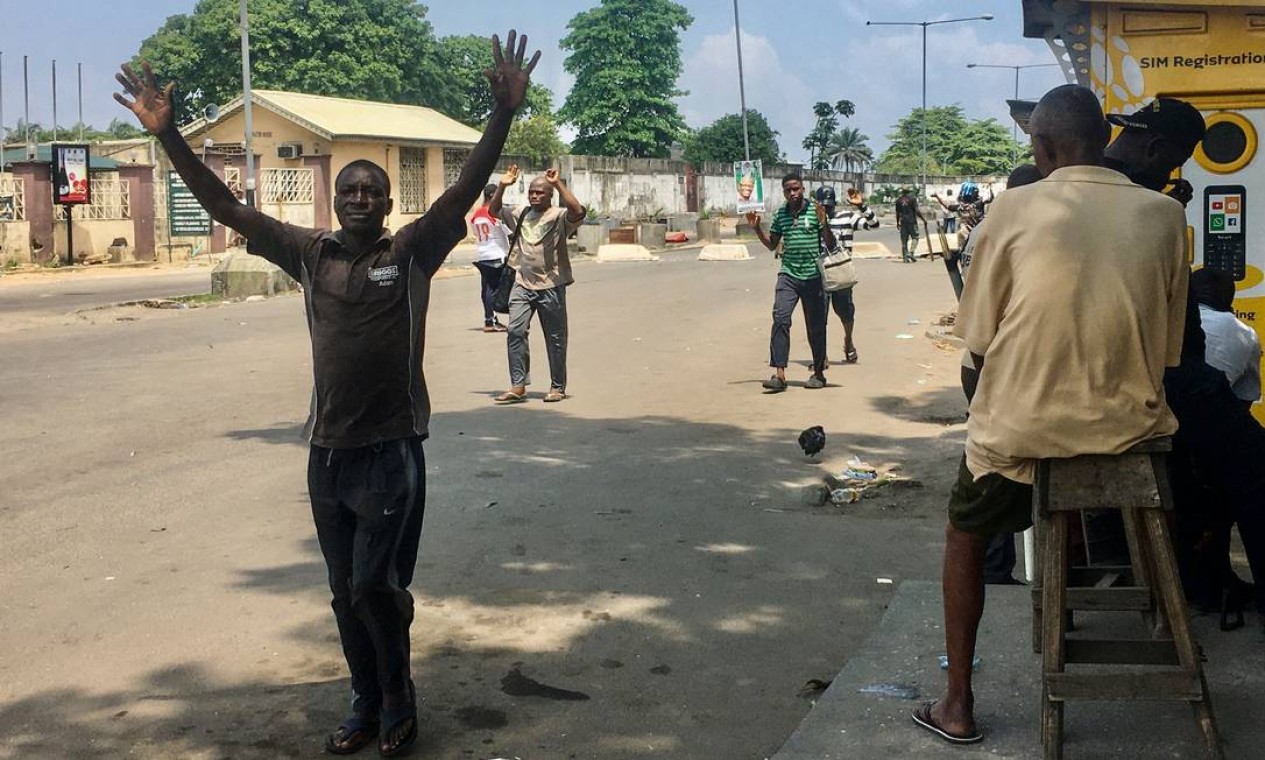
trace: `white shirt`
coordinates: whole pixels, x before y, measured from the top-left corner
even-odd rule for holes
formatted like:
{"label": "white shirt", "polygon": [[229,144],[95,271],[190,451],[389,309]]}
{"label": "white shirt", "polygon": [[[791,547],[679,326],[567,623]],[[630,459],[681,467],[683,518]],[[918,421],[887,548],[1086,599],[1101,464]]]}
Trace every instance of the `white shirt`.
{"label": "white shirt", "polygon": [[1255,331],[1241,322],[1230,312],[1221,312],[1201,304],[1199,308],[1202,326],[1206,337],[1206,348],[1205,361],[1211,366],[1223,372],[1229,381],[1236,396],[1241,400],[1254,402],[1261,399],[1261,379],[1260,368],[1262,352],[1258,336]]}
{"label": "white shirt", "polygon": [[477,262],[494,263],[505,263],[509,250],[509,241],[507,227],[501,220],[493,218],[485,213],[478,213],[472,218],[471,223],[478,247]]}

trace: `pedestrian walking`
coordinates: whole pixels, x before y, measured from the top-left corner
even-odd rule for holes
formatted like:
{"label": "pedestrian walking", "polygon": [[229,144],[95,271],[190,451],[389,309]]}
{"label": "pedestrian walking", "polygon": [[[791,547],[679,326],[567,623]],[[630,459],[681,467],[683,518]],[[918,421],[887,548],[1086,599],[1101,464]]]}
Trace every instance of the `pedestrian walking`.
{"label": "pedestrian walking", "polygon": [[971,180],[962,184],[956,201],[948,200],[933,192],[932,198],[937,200],[944,210],[954,215],[956,232],[958,244],[957,249],[959,253],[964,250],[972,230],[984,219],[988,205],[993,202],[994,196],[990,185],[988,199],[984,200],[977,184]]}
{"label": "pedestrian walking", "polygon": [[480,275],[481,297],[484,319],[483,331],[487,333],[506,332],[506,327],[497,319],[493,309],[493,301],[500,284],[501,277],[505,270],[509,249],[508,228],[504,222],[490,213],[488,204],[497,188],[497,184],[488,184],[483,191],[484,202],[472,217],[471,224],[477,244],[477,254],[474,264]]}
{"label": "pedestrian walking", "polygon": [[[545,339],[551,381],[550,388],[543,401],[553,403],[566,399],[567,376],[568,320],[566,301],[567,288],[574,282],[566,242],[586,217],[586,209],[561,179],[557,168],[552,168],[529,183],[528,206],[515,218],[504,214],[502,204],[504,189],[518,181],[519,169],[513,165],[502,178],[489,203],[489,213],[508,222],[516,243],[510,253],[510,266],[516,270],[516,279],[509,300],[507,350],[511,388],[493,399],[499,404],[525,402],[530,379],[529,333],[532,316],[537,314]],[[555,191],[563,204],[558,207],[552,205]]]}
{"label": "pedestrian walking", "polygon": [[422,370],[426,316],[431,279],[453,247],[466,236],[465,216],[495,166],[541,53],[524,62],[528,39],[510,31],[504,49],[493,36],[493,67],[486,72],[496,104],[486,129],[467,159],[457,182],[439,197],[424,216],[391,234],[383,226],[393,204],[389,174],[371,161],[357,160],[344,167],[335,178],[333,207],[341,228],[335,232],[285,224],[239,202],[221,180],[195,156],[175,125],[174,82],[160,88],[148,62],[140,75],[125,63],[117,78],[130,98],[114,95],[158,140],[188,187],[214,220],[245,235],[249,252],[271,261],[302,284],[313,352],[314,392],[305,434],[310,442],[308,485],[319,544],[327,566],[334,614],[351,677],[351,716],[326,738],[325,749],[332,754],[352,754],[376,742],[382,756],[406,753],[418,735],[417,698],[410,670],[410,629],[415,604],[408,590],[414,572],[423,519],[426,476],[422,444],[428,435],[430,403]]}
{"label": "pedestrian walking", "polygon": [[918,205],[917,201],[909,189],[905,189],[895,202],[895,212],[900,239],[902,262],[911,263],[916,262],[916,250],[919,238],[918,223],[926,221]]}
{"label": "pedestrian walking", "polygon": [[[829,227],[838,245],[850,259],[853,253],[855,232],[860,229],[871,230],[878,228],[880,224],[873,210],[866,205],[864,195],[855,188],[848,188],[847,195],[848,207],[836,212],[836,194],[833,188],[824,185],[815,192],[815,200],[825,208],[829,221]],[[856,309],[853,291],[854,286],[826,292],[826,297],[835,314],[840,318],[845,331],[844,348],[844,363],[855,364],[859,359],[853,339]]]}
{"label": "pedestrian walking", "polygon": [[770,345],[770,365],[776,373],[761,385],[771,393],[783,392],[787,387],[785,372],[789,361],[792,318],[797,303],[801,305],[812,358],[810,376],[804,387],[810,389],[824,388],[826,363],[826,318],[825,293],[817,260],[824,242],[827,250],[833,250],[836,244],[824,206],[809,202],[805,195],[801,176],[793,173],[785,176],[782,181],[785,204],[778,209],[767,235],[760,225],[760,215],[755,212],[748,213],[746,219],[763,245],[772,252],[782,243],[781,266],[776,284]]}

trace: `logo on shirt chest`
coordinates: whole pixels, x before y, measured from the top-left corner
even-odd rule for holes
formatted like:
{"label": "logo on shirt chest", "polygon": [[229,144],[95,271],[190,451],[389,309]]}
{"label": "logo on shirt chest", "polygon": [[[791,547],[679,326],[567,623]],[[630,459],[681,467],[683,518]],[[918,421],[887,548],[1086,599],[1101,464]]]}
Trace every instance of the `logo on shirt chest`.
{"label": "logo on shirt chest", "polygon": [[368,279],[381,287],[388,287],[394,285],[397,281],[399,277],[399,268],[397,264],[388,266],[368,269]]}

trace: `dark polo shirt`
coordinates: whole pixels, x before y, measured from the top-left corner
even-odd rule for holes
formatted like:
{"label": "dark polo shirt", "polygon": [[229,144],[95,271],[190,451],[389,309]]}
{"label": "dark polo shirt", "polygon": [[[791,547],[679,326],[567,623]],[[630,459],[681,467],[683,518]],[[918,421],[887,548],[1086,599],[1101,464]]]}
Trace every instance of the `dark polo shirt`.
{"label": "dark polo shirt", "polygon": [[303,228],[273,220],[249,242],[248,251],[269,260],[302,284],[313,353],[314,389],[305,435],[312,444],[336,449],[354,448],[394,439],[428,435],[430,404],[422,368],[431,278],[454,246],[467,235],[464,217],[445,219],[430,213],[391,235],[385,231],[373,247],[356,257],[343,246],[341,232]]}

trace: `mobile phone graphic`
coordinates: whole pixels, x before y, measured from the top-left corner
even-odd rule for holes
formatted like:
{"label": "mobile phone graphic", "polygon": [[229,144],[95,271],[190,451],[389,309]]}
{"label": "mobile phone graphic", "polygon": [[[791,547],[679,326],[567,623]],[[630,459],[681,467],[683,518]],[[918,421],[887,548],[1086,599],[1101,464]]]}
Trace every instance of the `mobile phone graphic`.
{"label": "mobile phone graphic", "polygon": [[1216,185],[1207,187],[1204,192],[1204,226],[1203,231],[1204,265],[1232,273],[1236,282],[1244,280],[1246,276],[1246,188],[1242,185]]}

